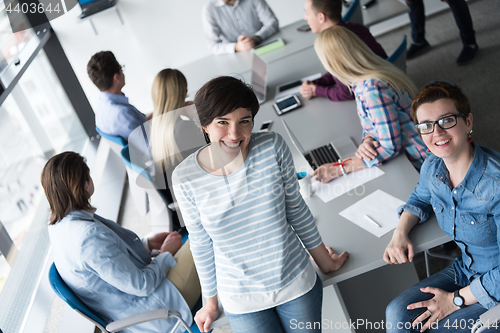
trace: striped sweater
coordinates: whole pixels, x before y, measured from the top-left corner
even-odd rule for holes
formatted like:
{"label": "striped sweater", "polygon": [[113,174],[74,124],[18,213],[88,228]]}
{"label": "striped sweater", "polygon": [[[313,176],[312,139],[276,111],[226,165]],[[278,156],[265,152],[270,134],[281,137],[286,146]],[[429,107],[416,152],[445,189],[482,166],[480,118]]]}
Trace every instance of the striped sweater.
{"label": "striped sweater", "polygon": [[305,294],[314,286],[315,274],[309,261],[309,256],[297,238],[297,234],[307,249],[312,249],[320,245],[322,241],[310,211],[300,195],[296,173],[291,154],[282,137],[274,132],[253,134],[247,159],[238,170],[227,176],[215,176],[202,169],[197,161],[198,152],[191,155],[176,168],[173,175],[174,190],[184,220],[190,234],[192,252],[199,275],[204,297],[211,297],[217,294],[226,310],[233,313],[247,313],[275,306]]}

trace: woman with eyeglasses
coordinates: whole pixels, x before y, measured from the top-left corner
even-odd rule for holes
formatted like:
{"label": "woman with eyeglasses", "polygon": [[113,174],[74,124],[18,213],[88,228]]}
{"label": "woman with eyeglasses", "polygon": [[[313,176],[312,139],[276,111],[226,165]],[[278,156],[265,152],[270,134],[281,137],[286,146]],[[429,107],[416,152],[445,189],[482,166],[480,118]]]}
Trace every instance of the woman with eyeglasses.
{"label": "woman with eyeglasses", "polygon": [[325,69],[347,86],[351,88],[355,96],[358,114],[363,130],[363,139],[355,155],[345,160],[332,164],[324,164],[313,173],[317,180],[325,183],[345,174],[357,170],[379,165],[404,152],[415,168],[419,169],[427,155],[424,144],[414,126],[410,113],[412,99],[418,91],[412,80],[392,64],[376,55],[364,42],[351,31],[341,26],[335,26],[324,30],[319,34],[315,42],[315,50]]}
{"label": "woman with eyeglasses", "polygon": [[426,220],[433,210],[441,227],[456,243],[463,253],[451,266],[421,281],[401,294],[390,303],[386,310],[387,332],[408,332],[412,326],[416,331],[449,332],[468,332],[482,313],[499,304],[500,296],[500,241],[497,236],[500,225],[500,198],[498,194],[500,181],[500,153],[473,143],[471,137],[473,120],[468,99],[459,87],[448,82],[440,81],[425,85],[412,103],[412,115],[422,139],[431,153],[422,166],[419,183],[405,204],[399,208],[400,221],[383,256],[388,264],[399,264],[414,260],[414,248],[408,237],[410,230],[417,224]]}

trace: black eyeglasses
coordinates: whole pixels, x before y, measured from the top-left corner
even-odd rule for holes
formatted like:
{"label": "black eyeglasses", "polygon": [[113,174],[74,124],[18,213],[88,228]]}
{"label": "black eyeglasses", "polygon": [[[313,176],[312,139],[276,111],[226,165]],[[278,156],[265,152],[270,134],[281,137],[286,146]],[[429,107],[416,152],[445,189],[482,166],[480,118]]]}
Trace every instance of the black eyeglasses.
{"label": "black eyeglasses", "polygon": [[455,114],[446,116],[437,120],[438,121],[430,121],[417,124],[415,126],[418,132],[422,135],[433,133],[435,128],[436,123],[441,129],[449,129],[454,127],[457,123],[457,118],[460,117],[465,117],[465,114],[461,113],[458,114]]}

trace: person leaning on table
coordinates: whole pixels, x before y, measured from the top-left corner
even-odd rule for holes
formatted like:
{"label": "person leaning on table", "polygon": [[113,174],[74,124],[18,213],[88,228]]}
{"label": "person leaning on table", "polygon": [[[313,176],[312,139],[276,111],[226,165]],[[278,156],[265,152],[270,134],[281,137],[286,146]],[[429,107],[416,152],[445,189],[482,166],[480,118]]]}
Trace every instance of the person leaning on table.
{"label": "person leaning on table", "polygon": [[[318,33],[332,26],[341,26],[347,28],[359,37],[372,51],[383,59],[388,57],[386,53],[367,28],[361,24],[350,22],[344,22],[342,18],[342,0],[305,0],[304,7],[304,18],[308,23],[313,33]],[[328,72],[317,79],[312,81],[305,80],[300,88],[300,92],[303,98],[309,99],[315,96],[321,97],[325,97],[333,101],[354,100],[353,91]]]}
{"label": "person leaning on table", "polygon": [[202,23],[209,46],[212,52],[216,54],[232,53],[242,51],[248,51],[279,30],[279,25],[278,20],[265,0],[209,0],[202,11]]}
{"label": "person leaning on table", "polygon": [[376,55],[366,44],[351,31],[341,26],[334,26],[322,31],[317,37],[314,45],[316,53],[324,67],[343,84],[351,87],[355,94],[358,115],[363,129],[363,140],[354,156],[335,164],[325,164],[316,169],[312,176],[325,183],[345,174],[353,171],[379,165],[404,152],[415,168],[419,169],[427,155],[424,145],[414,125],[410,112],[412,97],[416,94],[417,89],[413,82],[400,70],[390,63]]}
{"label": "person leaning on table", "polygon": [[473,120],[468,99],[459,87],[451,83],[442,81],[430,83],[424,86],[412,104],[412,113],[418,130],[431,153],[422,166],[419,183],[405,204],[399,208],[400,220],[384,253],[384,260],[391,264],[399,264],[414,260],[414,249],[408,235],[413,226],[426,220],[433,210],[440,226],[456,243],[463,253],[451,266],[423,280],[396,297],[386,308],[386,322],[393,327],[386,332],[404,332],[397,328],[397,323],[412,324],[423,331],[432,326],[432,332],[468,332],[482,313],[500,303],[500,241],[498,235],[500,227],[500,152],[475,144],[471,137]]}
{"label": "person leaning on table", "polygon": [[[51,214],[48,232],[53,249],[55,266],[62,278],[79,299],[106,321],[110,322],[152,310],[166,308],[178,311],[189,326],[193,322],[191,311],[200,297],[200,285],[189,247],[189,239],[183,246],[181,236],[176,232],[163,232],[141,240],[135,233],[120,226],[116,223],[95,214],[95,208],[90,205],[90,198],[94,191],[94,185],[84,158],[75,152],[64,152],[53,157],[47,162],[42,172],[41,182],[50,207]],[[168,318],[144,323],[125,329],[122,333],[153,333],[170,331],[176,323]],[[152,260],[151,250],[159,250],[159,254]],[[178,329],[175,333],[180,333],[184,330]]]}

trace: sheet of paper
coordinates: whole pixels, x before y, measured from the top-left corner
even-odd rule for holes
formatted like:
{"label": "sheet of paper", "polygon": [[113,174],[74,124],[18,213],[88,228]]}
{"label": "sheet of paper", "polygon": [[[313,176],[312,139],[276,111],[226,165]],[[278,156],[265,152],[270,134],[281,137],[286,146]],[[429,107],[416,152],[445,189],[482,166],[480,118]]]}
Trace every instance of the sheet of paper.
{"label": "sheet of paper", "polygon": [[[375,191],[339,213],[340,215],[356,224],[376,236],[380,238],[388,232],[395,228],[399,220],[399,217],[397,213],[397,208],[405,203],[405,202],[388,194],[380,189]],[[374,225],[366,216],[368,216],[378,224],[380,225],[380,228]]]}
{"label": "sheet of paper", "polygon": [[377,167],[372,167],[350,173],[345,176],[342,176],[326,184],[318,182],[313,182],[312,187],[313,193],[319,197],[322,201],[326,203],[357,187],[385,174],[382,170]]}

